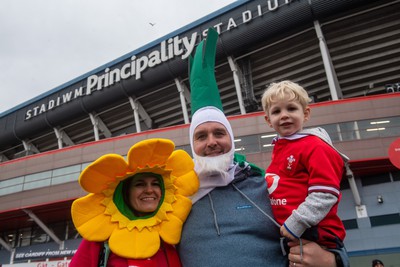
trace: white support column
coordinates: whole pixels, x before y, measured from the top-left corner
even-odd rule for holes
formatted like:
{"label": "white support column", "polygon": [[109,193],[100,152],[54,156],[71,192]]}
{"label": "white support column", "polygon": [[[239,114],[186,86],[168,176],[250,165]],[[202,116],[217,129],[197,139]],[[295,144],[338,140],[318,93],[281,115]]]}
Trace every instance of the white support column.
{"label": "white support column", "polygon": [[112,136],[112,133],[111,132],[101,118],[99,117],[95,114],[93,114],[97,117],[96,118],[98,125],[98,127],[99,129],[106,138],[108,138]]}
{"label": "white support column", "polygon": [[53,129],[57,138],[58,142],[59,150],[61,147],[62,149],[64,144],[68,146],[76,145],[75,144],[70,138],[64,130],[62,130],[58,127],[54,127]]}
{"label": "white support column", "polygon": [[25,151],[29,151],[30,149],[30,147],[27,141],[23,140],[22,139],[22,143]]}
{"label": "white support column", "polygon": [[322,57],[325,70],[331,95],[333,101],[334,100],[338,100],[339,98],[343,98],[342,94],[336,74],[335,70],[334,70],[332,61],[330,56],[329,51],[324,38],[321,27],[318,21],[314,20],[314,25],[317,36],[319,40],[319,44]]}
{"label": "white support column", "polygon": [[95,141],[99,141],[100,139],[99,140],[99,135],[98,122],[96,117],[91,113],[89,113],[90,119],[92,123],[94,131]]}
{"label": "white support column", "polygon": [[36,153],[40,153],[40,151],[30,142],[26,140],[22,140],[22,143],[24,147],[24,150],[29,153],[30,152]]}
{"label": "white support column", "polygon": [[246,112],[243,100],[240,83],[239,76],[239,70],[236,64],[231,56],[230,56],[227,58],[232,72],[233,72],[233,77],[237,95],[241,114],[246,114]]}
{"label": "white support column", "polygon": [[59,245],[59,249],[64,249],[64,241],[60,240],[53,232],[53,231],[48,228],[32,211],[27,209],[23,209],[24,212],[33,220],[34,220],[37,225],[47,234]]}
{"label": "white support column", "polygon": [[346,178],[348,179],[349,183],[354,199],[356,205],[359,206],[362,204],[360,194],[359,194],[357,186],[355,182],[354,175],[348,163],[345,164],[346,170]]}
{"label": "white support column", "polygon": [[62,133],[55,127],[53,128],[57,139],[58,144],[58,148],[61,149],[63,148],[63,142]]}
{"label": "white support column", "polygon": [[183,86],[180,80],[176,78],[174,79],[177,87],[178,91],[180,95],[181,105],[184,118],[185,125],[190,123],[187,109],[184,92],[185,91]]}
{"label": "white support column", "polygon": [[351,191],[352,192],[355,203],[355,208],[357,216],[357,218],[364,218],[368,216],[367,210],[366,206],[362,204],[361,198],[355,181],[354,175],[348,163],[345,164],[346,170],[346,177],[348,180]]}
{"label": "white support column", "polygon": [[138,112],[139,106],[136,99],[135,100],[131,97],[129,97],[129,101],[134,112],[134,118],[135,122],[136,130],[137,133],[141,132],[141,128],[140,123],[139,114]]}

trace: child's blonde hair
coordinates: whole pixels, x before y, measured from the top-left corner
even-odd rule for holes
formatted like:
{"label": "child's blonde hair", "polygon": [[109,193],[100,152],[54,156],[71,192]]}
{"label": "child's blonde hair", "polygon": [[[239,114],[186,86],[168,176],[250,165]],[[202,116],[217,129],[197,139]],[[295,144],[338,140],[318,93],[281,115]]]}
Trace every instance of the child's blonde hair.
{"label": "child's blonde hair", "polygon": [[286,80],[276,83],[271,83],[267,89],[263,93],[261,101],[263,109],[267,114],[269,109],[273,103],[284,99],[288,101],[295,101],[301,104],[304,110],[311,101],[306,90],[297,83]]}

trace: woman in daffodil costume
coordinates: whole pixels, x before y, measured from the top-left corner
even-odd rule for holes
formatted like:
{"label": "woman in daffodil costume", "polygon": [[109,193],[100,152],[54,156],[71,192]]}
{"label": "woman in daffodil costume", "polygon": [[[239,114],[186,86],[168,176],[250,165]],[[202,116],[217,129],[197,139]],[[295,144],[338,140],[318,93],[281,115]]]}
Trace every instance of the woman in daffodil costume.
{"label": "woman in daffodil costume", "polygon": [[118,267],[138,266],[165,267],[181,267],[174,245],[180,241],[182,226],[190,211],[192,203],[188,197],[197,192],[199,185],[192,158],[184,150],[176,150],[173,142],[166,139],[148,139],[140,142],[131,147],[127,155],[127,160],[116,154],[108,154],[101,157],[89,165],[80,175],[79,182],[82,188],[90,193],[86,196],[75,200],[71,207],[72,218],[76,228],[83,238],[82,242],[70,263],[69,267],[95,267],[99,266]]}

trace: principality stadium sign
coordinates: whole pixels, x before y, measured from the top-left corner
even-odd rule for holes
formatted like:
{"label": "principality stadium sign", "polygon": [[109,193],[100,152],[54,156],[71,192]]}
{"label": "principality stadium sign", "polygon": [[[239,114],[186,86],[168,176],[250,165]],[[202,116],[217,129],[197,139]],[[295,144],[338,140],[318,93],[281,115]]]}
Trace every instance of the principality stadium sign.
{"label": "principality stadium sign", "polygon": [[[123,80],[133,78],[137,80],[141,79],[145,71],[150,68],[153,68],[179,56],[183,60],[187,58],[193,51],[201,36],[205,37],[207,34],[207,29],[201,33],[194,32],[188,37],[181,38],[178,36],[163,41],[158,45],[158,49],[152,51],[145,55],[139,57],[135,55],[131,57],[129,62],[125,63],[122,67],[112,69],[108,67],[104,69],[103,74],[95,74],[86,78],[86,86],[82,86],[64,93],[63,94],[27,110],[25,114],[25,120],[29,120],[46,112],[54,109],[81,97],[88,96],[96,92],[107,88]],[[304,0],[266,0],[263,4],[259,4],[254,6],[245,5],[246,10],[243,10],[240,17],[235,18],[231,17],[212,26],[216,29],[219,34],[226,33],[247,23],[258,17],[261,17],[284,6],[296,1],[306,1]]]}

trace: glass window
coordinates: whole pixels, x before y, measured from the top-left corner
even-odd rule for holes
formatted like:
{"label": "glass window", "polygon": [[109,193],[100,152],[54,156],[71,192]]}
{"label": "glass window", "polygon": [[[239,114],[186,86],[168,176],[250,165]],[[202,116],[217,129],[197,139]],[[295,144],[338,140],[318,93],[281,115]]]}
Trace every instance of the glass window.
{"label": "glass window", "polygon": [[351,219],[347,220],[344,220],[342,221],[344,226],[346,230],[353,229],[357,229],[358,227],[357,220],[355,219]]}
{"label": "glass window", "polygon": [[400,214],[398,213],[394,213],[396,214],[390,214],[378,216],[374,216],[370,217],[371,226],[373,227],[376,226],[380,226],[392,224],[400,224]]}
{"label": "glass window", "polygon": [[361,136],[362,139],[381,137],[395,136],[399,132],[400,122],[400,118],[396,117],[391,117],[387,118],[384,118],[364,120],[358,122]]}
{"label": "glass window", "polygon": [[328,133],[333,143],[335,141],[340,141],[342,140],[340,135],[339,134],[338,125],[336,124],[330,124],[326,125],[321,125],[320,127],[326,130]]}
{"label": "glass window", "polygon": [[278,135],[275,133],[268,133],[266,134],[262,134],[260,137],[260,151],[265,152],[269,152],[273,150],[273,145],[272,143],[273,139]]}
{"label": "glass window", "polygon": [[376,138],[380,136],[380,132],[385,130],[386,128],[385,129],[384,125],[376,125],[370,123],[373,122],[369,120],[365,120],[363,121],[359,121],[358,124],[359,126],[361,139]]}
{"label": "glass window", "polygon": [[41,180],[49,178],[51,178],[51,171],[44,171],[46,172],[42,172],[28,175],[25,176],[25,182],[29,182]]}
{"label": "glass window", "polygon": [[31,228],[24,228],[19,230],[18,242],[17,246],[21,247],[24,246],[29,246],[31,243],[31,234],[32,236]]}
{"label": "glass window", "polygon": [[61,184],[74,181],[78,181],[78,180],[80,173],[78,172],[79,173],[67,174],[62,176],[54,177],[51,179],[51,183],[52,185]]}
{"label": "glass window", "polygon": [[50,186],[51,179],[46,179],[44,180],[37,181],[26,183],[24,184],[23,189],[24,190],[28,190],[38,188],[49,186]]}
{"label": "glass window", "polygon": [[34,226],[32,229],[31,242],[32,246],[34,244],[39,244],[46,243],[50,241],[50,237],[38,226]]}
{"label": "glass window", "polygon": [[258,135],[251,135],[247,136],[242,136],[237,138],[236,137],[234,142],[235,144],[235,149],[236,153],[242,154],[259,153],[260,151],[260,146],[259,139]]}
{"label": "glass window", "polygon": [[6,187],[14,185],[22,184],[24,180],[23,181],[23,177],[17,177],[15,178],[14,178],[6,180],[0,181],[0,188]]}
{"label": "glass window", "polygon": [[366,186],[371,185],[385,183],[391,182],[390,176],[389,173],[382,173],[378,174],[361,176],[361,182],[362,186]]}
{"label": "glass window", "polygon": [[11,186],[3,188],[0,188],[0,196],[3,195],[5,195],[13,193],[20,192],[23,190],[23,184],[18,184],[20,185]]}
{"label": "glass window", "polygon": [[70,166],[53,170],[53,174],[52,172],[53,177],[58,176],[64,175],[67,174],[76,173],[80,173],[81,169],[81,164],[78,165]]}
{"label": "glass window", "polygon": [[357,122],[352,121],[354,122],[349,122],[339,123],[339,126],[341,130],[341,133],[343,140],[355,140],[360,139],[359,131]]}

